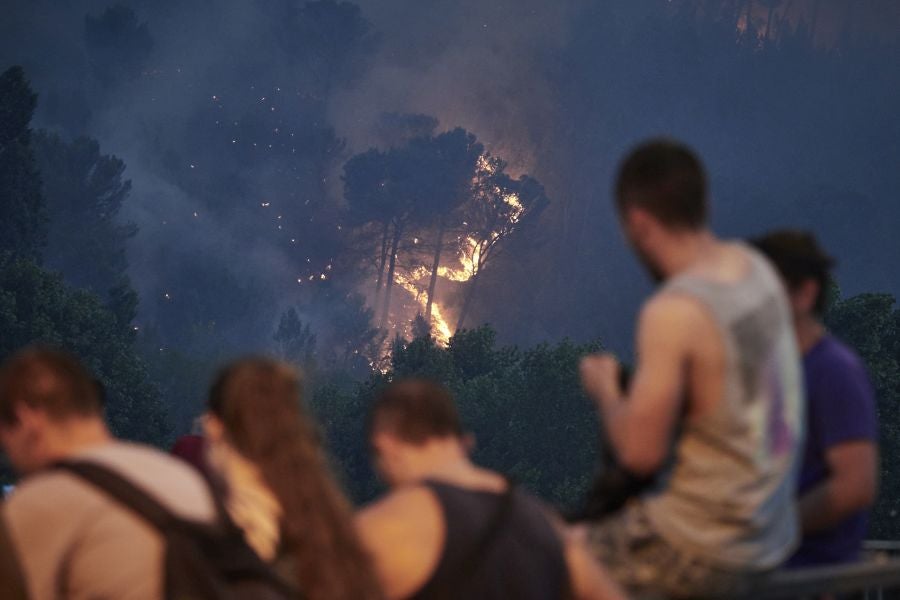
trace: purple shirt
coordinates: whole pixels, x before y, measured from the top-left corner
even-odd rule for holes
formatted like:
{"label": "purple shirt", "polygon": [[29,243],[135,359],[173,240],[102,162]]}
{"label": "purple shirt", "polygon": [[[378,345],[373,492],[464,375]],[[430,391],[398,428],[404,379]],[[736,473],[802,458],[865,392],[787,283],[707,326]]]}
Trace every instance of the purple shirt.
{"label": "purple shirt", "polygon": [[[825,453],[832,447],[849,441],[868,440],[877,441],[877,423],[874,391],[861,359],[849,348],[832,337],[826,335],[804,356],[804,367],[807,396],[807,437],[804,457],[799,480],[799,494],[802,495],[819,484],[829,476]],[[788,564],[795,567],[854,561],[858,559],[862,541],[867,531],[868,513],[861,510],[831,529],[805,536],[800,547]]]}

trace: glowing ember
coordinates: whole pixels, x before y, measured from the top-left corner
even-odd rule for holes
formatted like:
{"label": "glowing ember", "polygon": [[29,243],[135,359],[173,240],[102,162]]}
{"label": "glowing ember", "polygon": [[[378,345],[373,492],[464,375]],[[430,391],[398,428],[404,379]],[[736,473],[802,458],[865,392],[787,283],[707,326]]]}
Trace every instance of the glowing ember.
{"label": "glowing ember", "polygon": [[[420,267],[412,271],[409,277],[401,273],[395,273],[395,283],[410,294],[420,306],[420,313],[424,314],[427,307],[427,296],[424,292],[415,282],[419,280],[427,280],[430,273],[426,267]],[[443,315],[440,305],[435,301],[432,305],[432,334],[435,340],[442,344],[447,344],[452,336],[452,330]]]}
{"label": "glowing ember", "polygon": [[477,165],[477,169],[485,171],[492,174],[496,171],[495,167],[490,161],[486,155],[482,155],[478,158]]}
{"label": "glowing ember", "polygon": [[517,194],[506,194],[502,200],[512,207],[513,211],[511,218],[512,223],[517,223],[525,209],[520,200]]}
{"label": "glowing ember", "polygon": [[454,268],[443,266],[439,267],[438,272],[438,276],[455,282],[464,282],[469,280],[476,273],[477,269],[478,261],[480,257],[480,246],[477,240],[470,236],[466,239],[466,244],[462,247],[458,256],[458,260],[460,267]]}

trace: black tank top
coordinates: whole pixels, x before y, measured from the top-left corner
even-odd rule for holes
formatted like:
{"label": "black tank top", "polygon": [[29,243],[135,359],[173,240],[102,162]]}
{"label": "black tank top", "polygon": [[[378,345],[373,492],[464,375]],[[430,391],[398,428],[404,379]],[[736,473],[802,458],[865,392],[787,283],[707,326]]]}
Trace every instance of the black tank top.
{"label": "black tank top", "polygon": [[476,547],[490,524],[503,500],[503,494],[484,491],[475,491],[429,480],[426,485],[435,493],[443,510],[446,527],[446,538],[440,560],[430,579],[410,600],[448,600],[448,590],[457,590],[456,597],[467,600],[557,600],[569,597],[569,579],[562,543],[538,501],[519,490],[515,490],[505,521],[487,550],[483,553],[481,562],[468,579],[460,587],[453,580],[458,576],[466,558]]}

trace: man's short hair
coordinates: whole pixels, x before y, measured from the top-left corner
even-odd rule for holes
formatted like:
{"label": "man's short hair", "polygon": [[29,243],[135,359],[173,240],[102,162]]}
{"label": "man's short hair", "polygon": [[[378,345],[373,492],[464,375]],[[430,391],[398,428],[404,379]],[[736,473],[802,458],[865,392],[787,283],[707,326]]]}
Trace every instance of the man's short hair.
{"label": "man's short hair", "polygon": [[674,229],[698,230],[706,225],[708,216],[707,179],[702,163],[692,150],[683,144],[668,139],[656,139],[645,142],[631,151],[620,165],[615,186],[615,193],[618,210],[622,215],[629,207],[638,207],[648,212],[667,227]]}
{"label": "man's short hair", "polygon": [[17,423],[16,409],[22,405],[45,411],[52,419],[63,420],[70,417],[100,416],[104,408],[98,383],[76,358],[65,352],[50,348],[32,347],[14,354],[0,368],[0,424],[13,425]]}
{"label": "man's short hair", "polygon": [[835,260],[822,249],[812,232],[797,230],[780,230],[769,233],[750,241],[753,245],[769,258],[791,290],[798,288],[804,281],[813,280],[820,286],[814,309],[816,314],[822,315],[827,307],[828,294],[831,281],[831,271],[835,265]]}
{"label": "man's short hair", "polygon": [[463,431],[458,412],[450,392],[440,384],[424,379],[409,379],[393,383],[382,391],[373,404],[370,412],[367,429],[369,439],[376,431],[386,431],[404,441],[415,444],[423,444],[430,439],[452,437],[462,437]]}

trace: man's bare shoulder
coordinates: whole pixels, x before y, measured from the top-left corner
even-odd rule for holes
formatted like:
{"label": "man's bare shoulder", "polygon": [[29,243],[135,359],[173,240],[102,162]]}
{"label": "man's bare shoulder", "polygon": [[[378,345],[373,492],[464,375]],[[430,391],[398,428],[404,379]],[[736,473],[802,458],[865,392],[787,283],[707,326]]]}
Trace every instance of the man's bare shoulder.
{"label": "man's bare shoulder", "polygon": [[394,522],[398,524],[409,524],[416,521],[426,521],[441,514],[441,507],[434,493],[426,485],[410,485],[398,489],[391,492],[384,497],[364,507],[357,512],[356,519],[358,524],[362,527],[373,527]]}
{"label": "man's bare shoulder", "polygon": [[392,492],[382,499],[364,508],[357,513],[356,524],[362,542],[374,559],[379,579],[388,598],[401,598],[410,596],[425,583],[438,564],[446,533],[441,507],[435,493],[423,485],[404,487]]}
{"label": "man's bare shoulder", "polygon": [[645,303],[641,310],[640,319],[642,326],[663,327],[681,329],[688,329],[699,324],[709,322],[708,309],[700,300],[688,294],[672,291],[664,291],[656,294]]}

